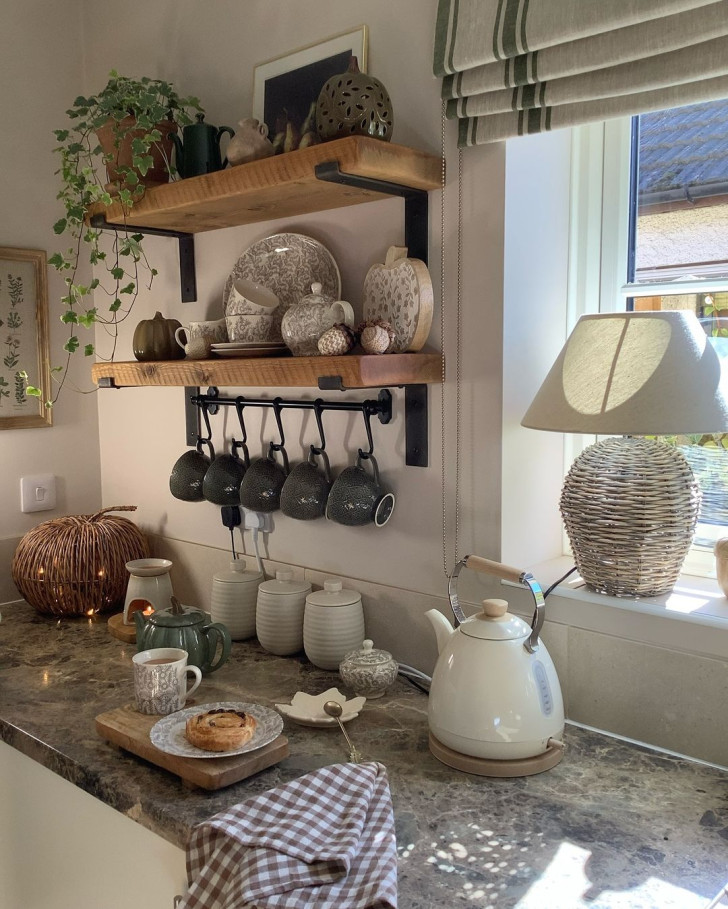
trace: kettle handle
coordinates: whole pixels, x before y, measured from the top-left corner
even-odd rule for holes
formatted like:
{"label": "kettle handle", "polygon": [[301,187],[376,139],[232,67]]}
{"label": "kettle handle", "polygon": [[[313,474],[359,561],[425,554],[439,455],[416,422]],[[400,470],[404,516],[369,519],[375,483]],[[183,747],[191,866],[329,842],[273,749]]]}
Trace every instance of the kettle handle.
{"label": "kettle handle", "polygon": [[[223,133],[228,133],[231,139],[235,136],[235,131],[231,127],[225,126],[220,126],[217,131],[216,140],[219,148]],[[226,156],[222,162],[221,169],[223,169],[228,165],[228,161]]]}
{"label": "kettle handle", "polygon": [[219,623],[212,623],[204,627],[203,632],[208,639],[212,637],[210,644],[213,655],[217,647],[218,639],[222,647],[221,653],[217,661],[209,666],[208,672],[212,673],[222,666],[229,656],[231,651],[231,639],[228,629],[223,625]]}
{"label": "kettle handle", "polygon": [[528,587],[534,598],[535,609],[531,625],[531,633],[524,643],[525,649],[530,653],[534,653],[539,647],[539,634],[543,626],[545,615],[545,600],[540,586],[531,573],[474,555],[468,555],[459,561],[455,567],[452,575],[448,580],[448,596],[457,624],[462,623],[466,618],[458,599],[456,588],[457,579],[461,570],[465,567]]}

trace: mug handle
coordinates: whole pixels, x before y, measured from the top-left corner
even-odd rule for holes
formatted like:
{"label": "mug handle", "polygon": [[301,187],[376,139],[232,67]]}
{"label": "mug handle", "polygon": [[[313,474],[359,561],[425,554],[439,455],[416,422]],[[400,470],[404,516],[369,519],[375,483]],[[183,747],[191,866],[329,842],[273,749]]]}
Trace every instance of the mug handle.
{"label": "mug handle", "polygon": [[181,326],[175,330],[174,335],[175,340],[178,345],[183,349],[184,349],[187,342],[183,342],[179,337],[179,333],[184,331],[187,336],[187,327]]}
{"label": "mug handle", "polygon": [[360,450],[359,451],[357,458],[356,466],[363,469],[362,461],[367,461],[371,462],[374,480],[377,485],[379,485],[379,473],[377,460],[373,454],[366,454]]}
{"label": "mug handle", "polygon": [[324,473],[326,480],[330,485],[331,481],[331,475],[329,458],[325,450],[317,448],[311,444],[308,459],[308,463],[314,467],[318,467],[317,457],[321,456],[324,467]]}
{"label": "mug handle", "polygon": [[196,666],[192,665],[188,665],[186,668],[186,674],[192,673],[196,679],[189,688],[188,686],[185,696],[185,701],[196,691],[200,684],[202,679],[202,674],[200,669]]}
{"label": "mug handle", "polygon": [[[225,126],[218,127],[216,139],[218,147],[219,148],[222,137],[224,133],[228,133],[231,139],[235,135],[235,131],[231,127]],[[227,166],[228,160],[226,156],[222,162],[221,170]]]}
{"label": "mug handle", "polygon": [[[342,322],[349,327],[353,327],[355,319],[353,308],[347,301],[339,300],[331,304],[329,311],[330,315],[334,320],[334,322]],[[337,307],[341,310],[343,316],[340,320],[336,318],[335,313]]]}
{"label": "mug handle", "polygon": [[211,645],[213,649],[213,654],[217,647],[218,640],[222,646],[222,651],[217,661],[211,664],[208,670],[211,673],[215,671],[222,666],[229,656],[231,651],[231,641],[229,633],[226,627],[219,623],[212,623],[204,628],[204,632],[208,639],[211,635],[212,639]]}

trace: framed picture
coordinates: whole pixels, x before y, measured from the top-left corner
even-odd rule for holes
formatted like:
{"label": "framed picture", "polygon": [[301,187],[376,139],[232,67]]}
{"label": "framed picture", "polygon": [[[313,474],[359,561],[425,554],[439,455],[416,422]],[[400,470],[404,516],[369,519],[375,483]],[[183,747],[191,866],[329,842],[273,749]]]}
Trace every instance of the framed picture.
{"label": "framed picture", "polygon": [[44,399],[26,395],[26,383],[21,372],[27,371],[31,382],[42,387],[47,395],[50,385],[46,252],[40,250],[0,247],[0,429],[12,429],[50,426],[52,422],[52,410],[45,407]]}
{"label": "framed picture", "polygon": [[305,138],[310,123],[315,133],[315,106],[321,89],[328,79],[347,70],[352,55],[357,57],[360,71],[366,73],[368,44],[367,27],[363,25],[350,31],[330,37],[317,44],[308,46],[256,66],[254,73],[253,116],[268,126],[269,137],[277,149],[287,140],[284,150],[289,151],[308,143]]}

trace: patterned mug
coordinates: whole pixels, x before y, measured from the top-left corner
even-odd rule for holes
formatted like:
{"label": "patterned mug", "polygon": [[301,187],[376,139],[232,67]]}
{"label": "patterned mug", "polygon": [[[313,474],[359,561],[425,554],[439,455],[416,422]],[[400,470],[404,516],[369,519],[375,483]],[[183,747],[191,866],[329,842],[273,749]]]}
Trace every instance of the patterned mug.
{"label": "patterned mug", "polygon": [[[187,699],[198,687],[202,678],[201,670],[196,666],[188,665],[188,651],[176,648],[154,648],[135,654],[132,659],[134,670],[134,684],[137,710],[142,714],[167,715],[183,708]],[[187,674],[192,674],[195,680],[188,689],[187,685]]]}

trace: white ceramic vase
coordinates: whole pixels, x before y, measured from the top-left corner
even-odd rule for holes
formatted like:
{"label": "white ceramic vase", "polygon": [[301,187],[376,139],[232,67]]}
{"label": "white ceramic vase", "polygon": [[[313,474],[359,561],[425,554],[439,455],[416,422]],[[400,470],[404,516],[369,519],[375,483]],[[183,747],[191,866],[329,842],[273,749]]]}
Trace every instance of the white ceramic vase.
{"label": "white ceramic vase", "polygon": [[356,591],[344,589],[339,579],[325,579],[323,591],[315,591],[307,596],[304,614],[303,632],[304,648],[307,657],[316,667],[327,670],[336,670],[348,652],[362,647],[365,636],[365,627],[361,595]]}
{"label": "white ceramic vase", "polygon": [[258,586],[264,580],[264,575],[258,570],[246,570],[245,560],[239,559],[230,563],[230,570],[216,573],[213,578],[210,611],[213,622],[221,623],[227,627],[232,640],[243,640],[254,637],[256,632],[256,606]]}
{"label": "white ceramic vase", "polygon": [[298,653],[303,649],[303,625],[306,596],[312,591],[310,582],[293,580],[293,571],[277,570],[275,580],[265,581],[258,587],[256,617],[256,633],[261,646],[268,652],[282,656]]}

